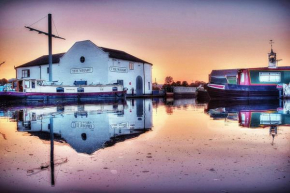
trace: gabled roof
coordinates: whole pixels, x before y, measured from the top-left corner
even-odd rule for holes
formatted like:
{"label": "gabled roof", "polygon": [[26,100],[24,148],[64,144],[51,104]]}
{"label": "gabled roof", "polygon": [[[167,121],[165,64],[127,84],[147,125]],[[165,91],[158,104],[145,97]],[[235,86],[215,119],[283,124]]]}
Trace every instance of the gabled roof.
{"label": "gabled roof", "polygon": [[[135,62],[146,63],[152,65],[151,63],[145,61],[138,58],[123,51],[117,50],[102,47],[98,47],[101,48],[104,52],[108,53],[110,58],[125,60]],[[49,63],[48,56],[49,55],[44,55],[34,60],[16,67],[16,68],[23,67],[27,67],[45,65]],[[60,59],[65,53],[60,53],[58,54],[53,54],[52,57],[52,63],[59,63]]]}
{"label": "gabled roof", "polygon": [[[44,55],[34,60],[24,64],[16,67],[16,68],[23,67],[27,67],[36,66],[45,65],[49,63],[49,59],[48,55]],[[59,53],[57,54],[53,54],[52,57],[52,63],[59,63],[60,59],[65,53]]]}
{"label": "gabled roof", "polygon": [[151,63],[145,61],[138,58],[123,51],[111,49],[109,48],[100,47],[103,51],[109,53],[109,57],[112,58],[125,60],[135,62],[146,63],[152,65]]}

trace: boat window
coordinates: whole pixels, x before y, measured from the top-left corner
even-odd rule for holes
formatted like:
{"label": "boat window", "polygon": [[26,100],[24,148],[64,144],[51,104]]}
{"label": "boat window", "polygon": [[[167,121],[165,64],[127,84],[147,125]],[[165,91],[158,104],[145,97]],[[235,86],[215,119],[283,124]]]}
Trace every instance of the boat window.
{"label": "boat window", "polygon": [[32,88],[35,88],[35,81],[31,81],[31,84]]}
{"label": "boat window", "polygon": [[117,87],[113,87],[112,90],[113,91],[118,91],[118,88]]}
{"label": "boat window", "polygon": [[37,81],[37,85],[40,86],[42,85],[42,81]]}
{"label": "boat window", "polygon": [[237,84],[237,80],[236,76],[227,76],[227,80],[228,84]]}
{"label": "boat window", "polygon": [[64,92],[64,88],[62,87],[57,87],[56,90],[56,92]]}
{"label": "boat window", "polygon": [[280,82],[281,80],[281,73],[279,72],[260,72],[259,75],[259,81],[262,82]]}
{"label": "boat window", "polygon": [[84,92],[84,88],[79,87],[78,89],[77,87],[77,92]]}
{"label": "boat window", "polygon": [[30,81],[24,81],[24,87],[26,88],[30,88]]}
{"label": "boat window", "polygon": [[263,113],[265,114],[261,114],[260,117],[260,124],[281,124],[281,114],[273,114]]}

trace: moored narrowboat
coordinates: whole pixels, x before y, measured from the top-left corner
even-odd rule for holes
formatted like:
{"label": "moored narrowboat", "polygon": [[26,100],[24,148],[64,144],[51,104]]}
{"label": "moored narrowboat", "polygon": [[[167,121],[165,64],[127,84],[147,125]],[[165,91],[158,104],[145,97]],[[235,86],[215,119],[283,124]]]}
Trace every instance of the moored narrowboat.
{"label": "moored narrowboat", "polygon": [[107,98],[105,99],[114,98],[125,98],[127,90],[122,85],[116,84],[100,85],[102,84],[90,85],[63,85],[56,82],[47,82],[42,80],[28,79],[19,79],[12,82],[12,89],[0,92],[0,99],[8,100],[11,99],[24,99],[37,100],[60,99],[94,99]]}
{"label": "moored narrowboat", "polygon": [[290,81],[290,66],[281,67],[277,67],[276,54],[271,47],[271,51],[268,55],[269,63],[269,67],[256,68],[240,69],[218,70],[213,70],[209,77],[209,83],[207,89],[211,99],[259,99],[263,98],[272,99],[282,97],[289,97],[287,90],[290,89],[288,85]]}

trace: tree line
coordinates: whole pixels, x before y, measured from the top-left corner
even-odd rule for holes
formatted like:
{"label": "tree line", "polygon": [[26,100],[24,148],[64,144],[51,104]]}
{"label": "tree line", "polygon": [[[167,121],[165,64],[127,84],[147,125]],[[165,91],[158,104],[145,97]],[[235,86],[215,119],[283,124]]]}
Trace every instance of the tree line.
{"label": "tree line", "polygon": [[[171,76],[167,76],[165,79],[164,83],[162,87],[162,89],[163,89],[169,92],[172,91],[173,91],[173,87],[179,86],[186,87],[193,87],[204,86],[208,83],[202,81],[198,81],[198,80],[189,84],[187,81],[174,81],[174,80]],[[157,88],[157,83],[154,83],[153,86],[153,90],[159,90],[158,86]]]}
{"label": "tree line", "polygon": [[4,78],[3,78],[1,79],[0,80],[0,85],[4,85],[8,83],[8,80]]}

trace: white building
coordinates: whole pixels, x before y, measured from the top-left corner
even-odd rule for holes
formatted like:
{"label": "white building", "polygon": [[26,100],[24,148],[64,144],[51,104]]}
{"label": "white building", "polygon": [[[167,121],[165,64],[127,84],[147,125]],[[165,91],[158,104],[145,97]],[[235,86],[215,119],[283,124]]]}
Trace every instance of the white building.
{"label": "white building", "polygon": [[[76,42],[66,53],[53,54],[52,59],[52,80],[63,84],[64,85],[71,85],[109,84],[114,83],[123,84],[128,90],[128,94],[131,94],[134,88],[134,94],[140,95],[152,93],[152,64],[138,58],[122,51],[99,47],[89,40]],[[49,79],[49,74],[48,55],[44,55],[32,61],[16,67],[16,79],[40,79],[48,81]]]}

